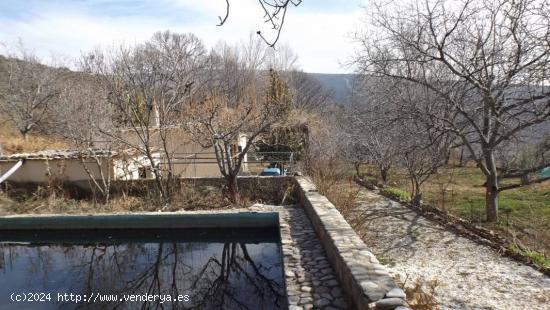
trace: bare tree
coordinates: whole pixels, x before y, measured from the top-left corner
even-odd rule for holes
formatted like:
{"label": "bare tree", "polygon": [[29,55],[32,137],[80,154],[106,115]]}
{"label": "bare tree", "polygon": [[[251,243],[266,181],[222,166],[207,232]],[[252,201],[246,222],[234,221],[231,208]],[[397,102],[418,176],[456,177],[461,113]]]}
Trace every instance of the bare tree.
{"label": "bare tree", "polygon": [[449,145],[450,140],[443,136],[434,135],[430,128],[426,128],[422,123],[411,121],[406,123],[402,123],[403,127],[400,129],[402,134],[401,143],[401,149],[398,158],[400,164],[406,168],[411,185],[411,203],[415,205],[420,205],[422,198],[422,186],[439,168],[445,164],[445,159]]}
{"label": "bare tree", "polygon": [[532,0],[506,1],[463,0],[459,1],[434,1],[426,0],[421,3],[401,3],[388,7],[377,3],[372,6],[370,33],[359,36],[361,47],[355,62],[362,73],[405,80],[425,87],[441,98],[435,106],[414,106],[409,113],[433,122],[437,130],[454,134],[459,138],[486,177],[486,206],[487,220],[493,222],[498,220],[497,199],[499,192],[513,187],[509,186],[499,187],[498,166],[495,153],[499,145],[518,137],[526,129],[549,121],[550,114],[550,92],[548,86],[548,75],[550,15],[544,1]]}
{"label": "bare tree", "polygon": [[289,44],[284,44],[276,49],[266,49],[266,57],[267,67],[275,70],[283,75],[287,72],[297,69],[298,56],[292,49]]}
{"label": "bare tree", "polygon": [[414,107],[422,107],[423,110],[436,104],[439,99],[430,90],[416,84],[392,78],[365,77],[362,82],[362,86],[355,96],[348,123],[354,124],[348,130],[353,135],[355,143],[362,145],[362,149],[369,162],[377,166],[384,182],[387,181],[389,170],[395,166],[400,166],[406,170],[410,180],[412,203],[419,204],[422,196],[422,191],[421,187],[438,168],[444,164],[453,136],[448,133],[440,133],[437,129],[438,124],[419,117],[409,111]]}
{"label": "bare tree", "polygon": [[88,175],[93,194],[99,193],[102,201],[107,202],[110,197],[111,182],[114,177],[111,172],[112,157],[121,145],[101,132],[111,132],[114,128],[113,118],[114,114],[113,107],[106,101],[107,95],[97,77],[82,73],[74,72],[66,78],[60,90],[58,104],[52,107],[52,122],[56,124],[50,131],[71,141],[74,148],[79,151],[79,157],[84,169]]}
{"label": "bare tree", "polygon": [[262,76],[260,71],[265,67],[267,56],[266,48],[259,39],[250,36],[248,42],[231,45],[224,42],[217,45],[209,54],[206,69],[202,72],[204,83],[203,92],[208,93],[215,89],[223,93],[231,106],[235,106],[247,96],[250,88],[253,88],[256,83],[261,80]]}
{"label": "bare tree", "polygon": [[[82,63],[84,71],[96,77],[104,92],[108,94],[107,101],[114,109],[116,130],[101,130],[103,134],[146,157],[153,168],[153,173],[162,202],[168,202],[172,195],[174,178],[173,169],[173,149],[170,144],[170,132],[181,123],[181,112],[192,99],[194,91],[194,83],[199,80],[198,75],[203,65],[205,52],[202,42],[192,34],[176,34],[168,32],[158,32],[147,42],[131,47],[120,47],[110,53],[96,51],[85,56]],[[163,162],[160,166],[155,164],[158,160],[157,151],[161,153]]]}
{"label": "bare tree", "polygon": [[[259,31],[256,32],[259,37],[268,45],[271,47],[275,47],[275,45],[279,39],[284,24],[287,11],[289,5],[298,6],[302,3],[302,0],[258,0],[259,3],[263,10],[264,14],[265,23],[269,24],[276,34],[274,39],[270,40],[267,38]],[[227,20],[229,16],[230,8],[230,1],[226,0],[226,11],[224,16],[219,16],[219,22],[218,26],[222,26]]]}
{"label": "bare tree", "polygon": [[[290,99],[287,87],[274,71],[270,71],[270,78],[264,94],[253,88],[248,88],[248,95],[235,106],[231,105],[223,93],[214,93],[206,98],[202,102],[191,105],[185,113],[187,119],[185,125],[193,140],[205,148],[214,148],[217,163],[221,173],[226,180],[231,200],[235,203],[241,202],[237,181],[237,177],[240,171],[247,152],[260,134],[268,132],[278,123],[283,122],[290,109]],[[246,135],[246,142],[243,148],[239,150],[236,146],[242,135]]]}
{"label": "bare tree", "polygon": [[17,52],[10,54],[8,59],[0,65],[5,68],[0,68],[0,72],[5,70],[7,77],[7,87],[5,91],[0,93],[0,110],[14,125],[26,140],[30,132],[42,126],[49,115],[51,107],[56,101],[59,94],[59,88],[63,74],[63,70],[54,68],[57,64],[53,62],[47,65],[31,51],[27,49],[20,43]]}
{"label": "bare tree", "polygon": [[396,164],[398,156],[401,150],[402,138],[400,122],[402,115],[398,114],[395,107],[402,103],[398,93],[394,92],[396,86],[391,81],[373,78],[357,77],[354,82],[355,90],[351,97],[351,103],[346,122],[344,122],[345,130],[348,134],[352,148],[349,152],[348,159],[357,164],[370,163],[377,167],[383,182],[387,182],[391,168]]}

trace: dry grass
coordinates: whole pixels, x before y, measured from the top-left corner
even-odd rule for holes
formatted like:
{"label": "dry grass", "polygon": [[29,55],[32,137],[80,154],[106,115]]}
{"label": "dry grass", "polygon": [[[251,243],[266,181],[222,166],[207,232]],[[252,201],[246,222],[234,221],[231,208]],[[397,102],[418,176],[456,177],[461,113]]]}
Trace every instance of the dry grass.
{"label": "dry grass", "polygon": [[[179,206],[186,206],[184,210],[194,210],[217,209],[224,209],[238,207],[232,204],[228,197],[220,188],[209,186],[204,186],[200,187],[184,187],[182,191],[175,197],[172,203],[172,208],[177,208]],[[251,203],[245,198],[239,203],[242,205],[247,205]]]}
{"label": "dry grass", "polygon": [[417,279],[412,285],[408,285],[408,276],[402,281],[398,275],[396,281],[401,287],[405,291],[407,298],[407,302],[410,308],[414,310],[436,310],[440,309],[440,308],[435,297],[435,292],[436,288],[440,285],[439,281],[435,279],[428,281],[424,281]]}
{"label": "dry grass", "polygon": [[2,152],[10,154],[17,153],[34,152],[47,149],[65,149],[71,146],[68,141],[58,137],[55,137],[38,134],[30,134],[25,141],[22,135],[13,128],[9,123],[0,119],[0,145]]}
{"label": "dry grass", "polygon": [[350,225],[359,235],[363,240],[366,236],[366,230],[364,228],[368,218],[365,213],[356,208],[360,192],[360,189],[355,185],[350,176],[345,182],[347,172],[336,167],[328,165],[323,169],[317,169],[313,174],[312,179],[320,194],[324,195],[338,210]]}
{"label": "dry grass", "polygon": [[[111,199],[105,204],[91,199],[72,199],[59,187],[40,187],[32,193],[19,190],[11,190],[7,193],[0,191],[0,215],[29,214],[78,214],[111,213],[144,212],[161,211],[165,212],[187,210],[210,210],[240,207],[232,205],[220,189],[206,186],[207,187],[186,187],[180,192],[174,195],[172,202],[166,205],[159,205],[159,199],[153,195],[135,196],[123,194]],[[243,204],[249,204],[246,200]]]}

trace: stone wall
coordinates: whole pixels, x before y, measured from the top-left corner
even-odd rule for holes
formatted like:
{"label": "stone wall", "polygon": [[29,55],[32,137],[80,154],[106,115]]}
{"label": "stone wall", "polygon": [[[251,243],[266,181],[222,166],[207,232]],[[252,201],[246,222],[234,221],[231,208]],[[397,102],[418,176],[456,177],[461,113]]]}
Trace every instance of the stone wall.
{"label": "stone wall", "polygon": [[390,276],[385,266],[381,265],[374,255],[370,252],[365,244],[330,201],[319,193],[311,181],[304,177],[296,177],[296,194],[312,223],[342,286],[350,298],[355,309],[408,309],[404,293]]}

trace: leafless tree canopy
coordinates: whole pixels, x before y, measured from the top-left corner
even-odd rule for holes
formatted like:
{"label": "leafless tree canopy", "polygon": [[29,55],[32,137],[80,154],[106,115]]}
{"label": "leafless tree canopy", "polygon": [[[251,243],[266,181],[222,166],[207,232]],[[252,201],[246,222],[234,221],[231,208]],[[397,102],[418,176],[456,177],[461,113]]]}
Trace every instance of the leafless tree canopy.
{"label": "leafless tree canopy", "polygon": [[495,152],[499,146],[508,141],[518,138],[525,130],[548,122],[550,114],[550,95],[548,74],[550,21],[548,6],[542,1],[531,0],[509,1],[474,1],[470,0],[452,1],[434,1],[426,0],[421,3],[414,2],[385,5],[380,2],[373,3],[369,16],[370,22],[366,32],[358,36],[362,48],[356,58],[356,65],[361,73],[376,76],[408,81],[425,88],[440,99],[429,105],[409,105],[404,113],[434,124],[433,128],[439,131],[452,133],[468,151],[487,178],[487,219],[494,222],[497,218],[497,194],[510,187],[498,187],[498,170]]}
{"label": "leafless tree canopy", "polygon": [[117,130],[101,130],[102,134],[111,139],[137,151],[148,159],[151,164],[159,160],[154,154],[160,152],[165,165],[154,167],[154,174],[162,200],[167,201],[171,194],[171,187],[174,176],[172,167],[173,149],[169,147],[169,131],[181,123],[181,110],[191,101],[200,81],[198,75],[204,67],[205,50],[201,41],[193,34],[176,34],[168,32],[158,32],[148,42],[132,47],[121,47],[111,51],[94,51],[82,59],[82,68],[84,72],[96,77],[104,92],[107,96],[106,100],[113,111]]}
{"label": "leafless tree canopy", "polygon": [[[241,166],[248,151],[260,134],[268,132],[275,124],[283,122],[288,114],[290,106],[290,100],[287,87],[274,71],[270,71],[270,77],[267,85],[248,85],[246,92],[239,102],[231,103],[223,92],[212,89],[212,93],[208,94],[203,101],[190,105],[185,112],[186,117],[185,128],[191,135],[194,141],[206,148],[214,148],[217,162],[221,173],[226,179],[233,202],[240,202],[237,181],[237,176],[241,170]],[[242,149],[237,149],[236,144],[240,139],[242,134],[246,136],[246,142]]]}
{"label": "leafless tree canopy", "polygon": [[348,159],[357,165],[361,163],[369,163],[377,167],[384,182],[388,181],[388,175],[393,167],[400,166],[406,170],[410,180],[413,202],[419,203],[421,198],[421,185],[445,163],[445,159],[454,137],[451,133],[438,131],[435,122],[429,122],[409,112],[410,107],[428,107],[436,104],[439,98],[424,87],[405,81],[394,79],[374,77],[364,77],[361,82],[361,91],[356,94],[353,104],[349,112],[348,121],[350,125],[346,131],[352,144]]}
{"label": "leafless tree canopy", "polygon": [[[258,0],[259,4],[263,10],[265,23],[269,24],[275,33],[275,39],[269,40],[261,31],[257,31],[257,33],[262,40],[270,47],[274,47],[280,37],[282,29],[284,24],[287,11],[290,5],[295,7],[300,5],[303,0]],[[219,16],[219,22],[218,26],[222,26],[228,19],[230,11],[230,0],[226,0],[226,9],[224,17]]]}
{"label": "leafless tree canopy", "polygon": [[0,111],[7,116],[22,135],[26,138],[29,133],[36,129],[44,128],[52,107],[57,99],[64,74],[64,70],[60,69],[55,69],[47,65],[31,51],[27,49],[20,43],[16,52],[9,55],[7,60],[0,64],[0,72],[5,72],[7,79],[5,92],[0,92]]}

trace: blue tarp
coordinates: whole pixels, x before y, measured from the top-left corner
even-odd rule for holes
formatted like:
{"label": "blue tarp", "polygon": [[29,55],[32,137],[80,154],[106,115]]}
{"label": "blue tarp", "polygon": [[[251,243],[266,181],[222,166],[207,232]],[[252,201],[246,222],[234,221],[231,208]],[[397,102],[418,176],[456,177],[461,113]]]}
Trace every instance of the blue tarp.
{"label": "blue tarp", "polygon": [[281,174],[281,170],[278,168],[264,168],[260,174],[260,176],[280,176]]}

